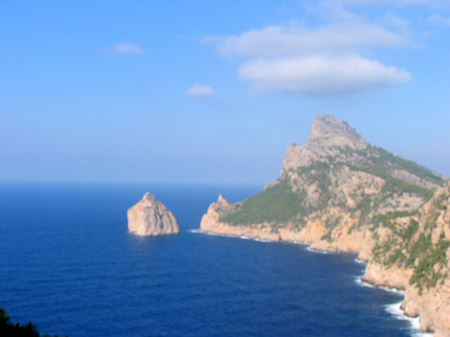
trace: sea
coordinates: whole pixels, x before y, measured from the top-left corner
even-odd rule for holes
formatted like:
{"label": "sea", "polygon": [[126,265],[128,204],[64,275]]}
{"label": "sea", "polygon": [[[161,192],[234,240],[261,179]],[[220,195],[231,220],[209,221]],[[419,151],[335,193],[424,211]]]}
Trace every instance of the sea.
{"label": "sea", "polygon": [[[1,183],[0,188],[0,304],[15,323],[33,322],[41,333],[76,336],[150,336],[167,337],[186,336],[201,337],[256,336],[261,337],[344,336],[421,336],[417,319],[407,319],[399,308],[404,293],[369,286],[359,281],[365,266],[352,254],[328,254],[312,251],[304,244],[264,242],[197,233],[202,215],[219,194],[232,201],[240,201],[261,190],[263,186],[220,186],[144,184],[111,184]],[[126,211],[147,192],[151,192],[173,212],[180,225],[180,234],[158,237],[139,237],[128,233]]]}

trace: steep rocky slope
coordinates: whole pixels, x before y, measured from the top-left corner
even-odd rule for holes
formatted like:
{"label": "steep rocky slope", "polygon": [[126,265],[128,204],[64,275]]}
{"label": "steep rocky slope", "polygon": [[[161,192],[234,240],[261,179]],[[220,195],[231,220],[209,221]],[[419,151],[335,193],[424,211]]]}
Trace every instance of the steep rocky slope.
{"label": "steep rocky slope", "polygon": [[435,336],[450,336],[450,182],[446,182],[444,186],[438,189],[430,201],[421,207],[414,216],[410,217],[408,227],[403,227],[397,223],[388,224],[391,229],[383,239],[379,237],[373,250],[373,256],[366,268],[363,279],[377,285],[384,285],[407,290],[402,307],[407,315],[412,316],[420,315],[422,328],[427,331],[436,331]]}
{"label": "steep rocky slope", "polygon": [[397,157],[380,148],[370,145],[347,124],[331,116],[317,116],[314,121],[308,142],[303,146],[293,144],[288,148],[280,176],[276,182],[267,185],[263,191],[239,203],[229,203],[220,196],[218,201],[212,204],[202,219],[200,227],[202,231],[234,236],[245,236],[269,240],[297,241],[311,243],[312,248],[331,251],[350,251],[359,253],[359,258],[369,262],[364,280],[380,285],[384,285],[408,290],[403,306],[406,313],[413,316],[421,315],[423,328],[432,332],[449,323],[439,318],[445,310],[450,311],[439,298],[449,289],[447,257],[450,237],[449,221],[447,213],[448,193],[448,182],[443,188],[444,178],[408,160]]}

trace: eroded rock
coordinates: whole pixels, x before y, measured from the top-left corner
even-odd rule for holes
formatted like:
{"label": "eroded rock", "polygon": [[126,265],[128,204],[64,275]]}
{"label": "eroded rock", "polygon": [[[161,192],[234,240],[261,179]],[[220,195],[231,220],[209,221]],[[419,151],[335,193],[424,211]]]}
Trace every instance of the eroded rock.
{"label": "eroded rock", "polygon": [[178,223],[172,213],[160,202],[151,194],[147,192],[140,201],[127,210],[128,224],[128,228],[131,233],[141,236],[153,236],[179,233]]}

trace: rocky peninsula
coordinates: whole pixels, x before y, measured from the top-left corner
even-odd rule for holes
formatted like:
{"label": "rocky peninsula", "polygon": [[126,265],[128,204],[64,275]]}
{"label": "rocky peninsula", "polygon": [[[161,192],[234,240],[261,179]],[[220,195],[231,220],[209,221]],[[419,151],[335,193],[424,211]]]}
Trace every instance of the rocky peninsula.
{"label": "rocky peninsula", "polygon": [[140,201],[127,210],[128,228],[131,233],[141,236],[153,236],[179,233],[178,223],[172,213],[159,201],[151,194],[147,192]]}
{"label": "rocky peninsula", "polygon": [[396,156],[380,148],[370,145],[346,123],[329,115],[315,117],[309,140],[304,146],[293,144],[288,148],[279,179],[267,185],[263,191],[241,202],[231,204],[221,196],[211,205],[201,221],[200,231],[236,237],[243,236],[265,240],[309,243],[313,249],[337,252],[356,252],[360,260],[368,262],[363,280],[378,286],[384,286],[405,290],[406,295],[402,305],[405,314],[412,317],[420,316],[421,326],[424,331],[435,332],[436,337],[450,336],[450,182],[443,177],[415,163]]}

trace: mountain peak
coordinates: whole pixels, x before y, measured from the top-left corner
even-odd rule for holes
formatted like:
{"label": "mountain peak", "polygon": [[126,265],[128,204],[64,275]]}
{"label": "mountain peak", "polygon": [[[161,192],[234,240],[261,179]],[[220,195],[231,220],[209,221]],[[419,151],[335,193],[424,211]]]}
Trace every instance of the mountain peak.
{"label": "mountain peak", "polygon": [[345,122],[338,119],[330,115],[320,115],[315,117],[311,130],[310,137],[307,143],[303,146],[292,144],[287,151],[284,162],[283,171],[287,171],[291,169],[308,166],[315,162],[329,162],[331,157],[336,162],[354,162],[357,158],[365,160],[356,154],[349,158],[345,150],[349,148],[355,150],[366,150],[369,144],[352,128]]}
{"label": "mountain peak", "polygon": [[143,197],[142,199],[144,200],[151,201],[155,200],[155,198],[151,193],[147,192],[146,192]]}
{"label": "mountain peak", "polygon": [[331,115],[320,115],[315,117],[311,130],[310,139],[320,138],[337,137],[342,137],[356,143],[365,142],[361,136],[352,128],[345,122],[338,119]]}

